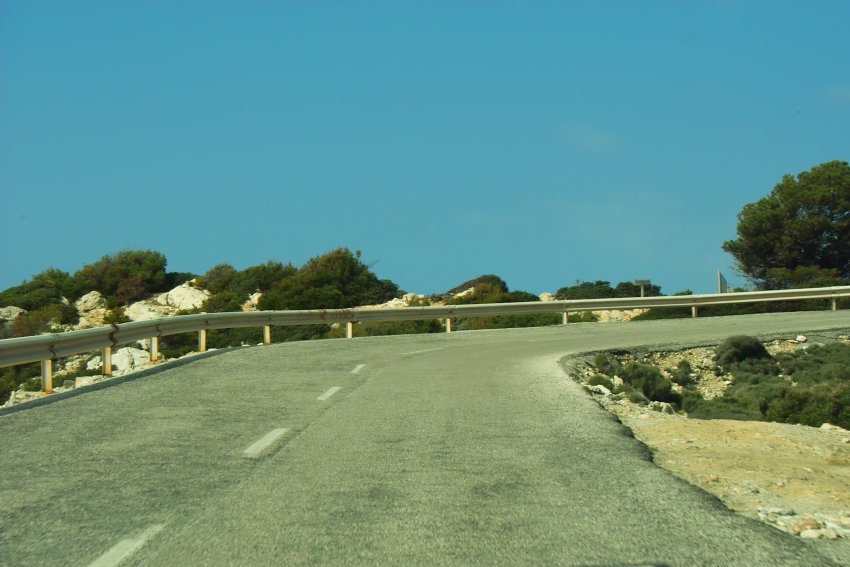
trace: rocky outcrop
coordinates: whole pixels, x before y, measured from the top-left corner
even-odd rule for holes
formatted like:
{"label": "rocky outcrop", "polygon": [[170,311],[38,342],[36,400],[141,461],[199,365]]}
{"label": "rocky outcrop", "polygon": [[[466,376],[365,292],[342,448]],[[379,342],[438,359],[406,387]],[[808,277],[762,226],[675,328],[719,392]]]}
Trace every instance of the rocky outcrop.
{"label": "rocky outcrop", "polygon": [[190,280],[167,292],[158,296],[157,300],[162,304],[173,308],[177,310],[188,310],[200,308],[206,300],[210,297],[211,293],[207,290],[194,287],[198,280]]}
{"label": "rocky outcrop", "polygon": [[372,309],[385,308],[401,308],[408,307],[412,305],[419,305],[426,300],[425,295],[409,293],[400,298],[394,298],[384,303],[375,305],[361,306],[361,308],[368,308]]}
{"label": "rocky outcrop", "polygon": [[262,292],[256,292],[251,294],[247,300],[242,304],[241,308],[243,312],[250,312],[257,311],[260,299],[262,296]]}
{"label": "rocky outcrop", "polygon": [[108,312],[105,299],[101,293],[97,291],[92,291],[83,296],[75,302],[75,306],[79,314],[79,322],[77,326],[80,329],[98,327],[104,325],[104,318]]}
{"label": "rocky outcrop", "polygon": [[27,313],[27,311],[21,308],[14,306],[8,306],[0,308],[0,324],[7,322],[12,322],[19,316]]}
{"label": "rocky outcrop", "polygon": [[630,310],[615,310],[593,311],[591,312],[596,318],[598,322],[626,322],[630,321],[635,317],[649,311],[646,309],[632,309]]}
{"label": "rocky outcrop", "polygon": [[[151,364],[150,355],[148,351],[133,347],[124,347],[113,352],[112,357],[112,367],[113,375],[118,376],[138,370]],[[101,371],[103,364],[102,356],[98,355],[91,358],[85,364],[86,371]]]}
{"label": "rocky outcrop", "polygon": [[209,291],[192,286],[196,280],[191,280],[167,292],[158,295],[152,298],[131,304],[124,311],[125,315],[132,321],[143,321],[173,316],[180,312],[200,308],[206,300],[211,295]]}
{"label": "rocky outcrop", "polygon": [[122,375],[141,368],[150,364],[150,353],[144,350],[132,347],[125,347],[114,352],[112,356],[113,375]]}

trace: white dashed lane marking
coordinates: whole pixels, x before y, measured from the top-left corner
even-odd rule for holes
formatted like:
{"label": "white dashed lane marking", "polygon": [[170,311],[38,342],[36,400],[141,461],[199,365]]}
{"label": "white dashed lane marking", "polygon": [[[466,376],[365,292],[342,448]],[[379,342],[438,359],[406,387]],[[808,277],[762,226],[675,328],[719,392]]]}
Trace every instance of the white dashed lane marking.
{"label": "white dashed lane marking", "polygon": [[317,400],[322,401],[326,400],[342,389],[341,387],[332,387],[324,393],[317,398]]}
{"label": "white dashed lane marking", "polygon": [[401,355],[410,355],[439,351],[443,349],[441,348],[432,348],[434,349],[429,349],[414,351],[409,352],[401,353]]}
{"label": "white dashed lane marking", "polygon": [[359,364],[350,372],[353,374],[358,374],[365,366],[365,364]]}
{"label": "white dashed lane marking", "polygon": [[244,457],[252,459],[257,459],[269,453],[281,440],[289,430],[288,428],[279,428],[271,431],[246,449],[243,453]]}
{"label": "white dashed lane marking", "polygon": [[164,529],[164,525],[158,524],[154,524],[145,529],[142,533],[135,537],[124,539],[120,541],[110,549],[89,565],[89,567],[113,567],[117,566],[141,548],[151,539]]}

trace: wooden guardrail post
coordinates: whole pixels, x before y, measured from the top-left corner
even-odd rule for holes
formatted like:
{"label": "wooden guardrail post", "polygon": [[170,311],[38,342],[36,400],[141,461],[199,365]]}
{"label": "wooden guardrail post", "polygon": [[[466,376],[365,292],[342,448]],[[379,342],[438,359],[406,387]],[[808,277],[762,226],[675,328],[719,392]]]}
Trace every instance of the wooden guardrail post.
{"label": "wooden guardrail post", "polygon": [[353,322],[351,321],[347,321],[346,324],[346,338],[349,339],[353,338]]}
{"label": "wooden guardrail post", "polygon": [[271,326],[266,324],[263,328],[263,345],[267,345],[271,344]]}
{"label": "wooden guardrail post", "polygon": [[102,375],[106,377],[112,376],[113,372],[112,365],[112,346],[108,346],[103,348],[102,353]]}
{"label": "wooden guardrail post", "polygon": [[198,348],[199,352],[206,352],[207,348],[206,346],[207,336],[207,329],[200,329],[198,333]]}
{"label": "wooden guardrail post", "polygon": [[158,362],[158,337],[155,336],[150,339],[150,362]]}
{"label": "wooden guardrail post", "polygon": [[52,392],[52,369],[53,363],[52,359],[41,360],[41,372],[42,392]]}

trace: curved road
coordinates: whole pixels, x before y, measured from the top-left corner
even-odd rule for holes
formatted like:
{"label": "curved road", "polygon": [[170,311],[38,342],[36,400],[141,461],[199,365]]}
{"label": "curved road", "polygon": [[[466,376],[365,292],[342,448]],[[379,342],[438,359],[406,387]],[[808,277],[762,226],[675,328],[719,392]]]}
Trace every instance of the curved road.
{"label": "curved road", "polygon": [[478,564],[637,565],[839,565],[848,563],[846,542],[807,542],[728,512],[717,500],[652,464],[643,446],[562,373],[557,360],[568,354],[621,347],[715,342],[733,334],[784,335],[850,327],[847,311],[615,324],[578,324],[561,327],[279,344],[261,348],[236,349],[46,405],[0,416],[0,565],[95,565]]}

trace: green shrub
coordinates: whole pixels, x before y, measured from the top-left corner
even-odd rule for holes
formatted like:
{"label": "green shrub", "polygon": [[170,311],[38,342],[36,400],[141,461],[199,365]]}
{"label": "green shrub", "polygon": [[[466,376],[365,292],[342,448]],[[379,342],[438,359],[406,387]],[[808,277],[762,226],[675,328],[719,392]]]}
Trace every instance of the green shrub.
{"label": "green shrub", "polygon": [[678,363],[675,369],[671,370],[671,381],[683,387],[693,384],[695,382],[691,374],[693,371],[690,363],[686,359],[682,359]]}
{"label": "green shrub", "polygon": [[229,264],[225,263],[217,265],[210,269],[200,278],[199,285],[214,295],[229,289],[230,285],[237,274],[237,270]]}
{"label": "green shrub", "polygon": [[207,348],[222,348],[239,346],[244,345],[255,345],[263,342],[263,332],[262,328],[256,327],[245,327],[243,328],[217,329],[208,331],[207,336]]}
{"label": "green shrub", "polygon": [[723,397],[711,400],[706,400],[690,396],[686,396],[683,405],[685,410],[690,418],[703,419],[760,420],[762,416],[758,409],[740,399]]}
{"label": "green shrub", "polygon": [[163,254],[151,250],[137,251],[123,251],[111,256],[104,256],[94,263],[85,265],[74,274],[71,292],[71,296],[76,298],[93,290],[101,292],[105,297],[109,307],[124,305],[143,298],[150,293],[166,291],[168,280],[165,269],[167,260]]}
{"label": "green shrub", "polygon": [[[563,287],[557,290],[556,295],[556,299],[594,299],[636,297],[640,297],[640,287],[631,282],[620,282],[614,287],[607,281],[600,280],[593,282],[586,282],[578,281],[575,286]],[[661,294],[661,288],[656,285],[650,285],[645,288],[644,292],[646,296],[657,296]]]}
{"label": "green shrub", "polygon": [[116,324],[129,322],[130,318],[125,314],[124,308],[120,306],[117,306],[107,311],[103,318],[103,323],[106,325]]}
{"label": "green shrub", "polygon": [[763,359],[752,359],[752,358],[731,364],[727,369],[737,378],[743,375],[777,376],[780,372],[780,368],[776,361],[771,358]]}
{"label": "green shrub", "polygon": [[598,372],[610,376],[615,376],[622,370],[622,366],[617,358],[606,353],[598,353],[594,358],[593,368]]}
{"label": "green shrub", "polygon": [[613,392],[615,388],[613,383],[610,379],[605,376],[598,374],[596,374],[589,379],[587,383],[592,386],[595,385],[601,385]]}
{"label": "green shrub", "polygon": [[0,292],[0,307],[7,306],[17,306],[30,312],[54,304],[61,304],[63,296],[69,295],[69,290],[71,286],[71,278],[69,274],[60,270],[52,268],[34,276],[30,281]]}
{"label": "green shrub", "polygon": [[16,337],[31,336],[54,331],[55,326],[62,324],[77,324],[79,317],[76,307],[59,303],[52,303],[18,316],[10,325],[11,334]]}
{"label": "green shrub", "polygon": [[388,280],[379,280],[361,260],[359,251],[353,254],[347,248],[340,248],[311,260],[295,273],[277,282],[273,287],[263,294],[259,304],[260,310],[315,309],[327,309],[342,308],[383,303],[397,296],[399,292],[398,286]]}
{"label": "green shrub", "polygon": [[817,384],[808,388],[787,388],[782,390],[781,394],[768,401],[765,416],[766,420],[800,424],[818,427],[824,423],[830,423],[846,428],[850,428],[850,383],[841,383],[834,382]]}
{"label": "green shrub", "polygon": [[727,366],[732,363],[740,362],[750,359],[761,359],[772,358],[760,341],[754,337],[740,335],[728,338],[715,349],[715,359],[718,364],[722,366]]}
{"label": "green shrub", "polygon": [[213,294],[209,297],[200,308],[202,312],[212,313],[225,312],[238,312],[242,310],[242,305],[248,296],[232,290],[224,290]]}
{"label": "green shrub", "polygon": [[655,401],[666,402],[677,407],[681,405],[682,400],[680,395],[672,390],[672,386],[670,382],[664,378],[659,369],[652,365],[637,363],[630,363],[622,368],[620,375],[626,383],[627,382],[642,393],[647,399]]}

